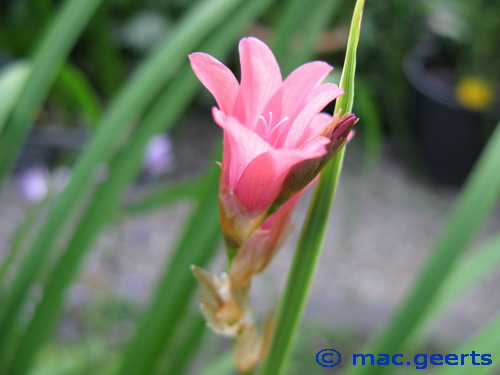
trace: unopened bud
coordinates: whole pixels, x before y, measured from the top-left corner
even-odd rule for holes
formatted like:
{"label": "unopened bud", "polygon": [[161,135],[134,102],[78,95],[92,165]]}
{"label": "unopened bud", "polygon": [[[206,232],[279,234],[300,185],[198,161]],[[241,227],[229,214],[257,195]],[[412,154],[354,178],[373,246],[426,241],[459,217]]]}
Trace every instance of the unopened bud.
{"label": "unopened bud", "polygon": [[358,119],[354,114],[349,114],[339,118],[335,115],[330,125],[326,127],[321,135],[330,139],[330,143],[326,147],[328,151],[326,155],[318,158],[303,161],[292,167],[285,180],[282,186],[281,192],[273,203],[271,212],[278,208],[292,196],[306,187],[320,172],[327,163],[345,144],[348,140],[352,127],[357,123]]}
{"label": "unopened bud", "polygon": [[191,268],[200,285],[199,297],[201,310],[205,317],[209,326],[217,333],[228,336],[234,336],[239,332],[243,325],[244,311],[236,302],[232,293],[230,283],[227,274],[215,275],[193,265]]}

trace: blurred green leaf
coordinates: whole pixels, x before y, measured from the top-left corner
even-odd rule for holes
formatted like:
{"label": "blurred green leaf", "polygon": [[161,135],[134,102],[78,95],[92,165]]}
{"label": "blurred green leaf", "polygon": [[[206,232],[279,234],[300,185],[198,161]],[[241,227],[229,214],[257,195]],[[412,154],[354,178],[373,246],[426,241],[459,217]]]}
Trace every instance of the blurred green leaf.
{"label": "blurred green leaf", "polygon": [[[102,120],[93,138],[74,168],[72,179],[64,191],[60,194],[39,231],[27,256],[23,261],[5,302],[0,309],[0,330],[3,334],[0,338],[0,348],[11,339],[10,333],[14,327],[16,314],[23,304],[30,287],[42,268],[59,235],[66,229],[75,210],[93,185],[97,183],[96,176],[103,164],[111,159],[133,126],[133,121],[140,115],[169,78],[176,74],[176,70],[185,60],[185,56],[236,4],[237,0],[205,0],[189,12],[158,50],[140,68]],[[65,290],[79,266],[81,258],[99,230],[113,212],[109,207],[116,207],[116,190],[126,187],[135,170],[130,166],[126,171],[122,168],[110,169],[113,176],[108,178],[110,185],[102,187],[101,195],[109,197],[109,202],[104,200],[101,206],[95,203],[103,198],[96,193],[96,199],[87,206],[87,215],[81,221],[86,224],[79,227],[62,258],[55,267],[46,286],[47,290],[37,308],[36,312],[25,333],[29,340],[21,340],[12,363],[10,371],[20,375],[29,367],[31,359],[55,322],[61,307]],[[143,150],[142,146],[152,130],[146,126],[141,137],[143,143],[137,142],[132,145],[136,150],[131,154],[137,156]],[[128,160],[125,153],[121,159]],[[64,262],[68,262],[68,268],[64,267]],[[82,239],[79,243],[75,238]],[[98,219],[92,221],[92,216]]]}
{"label": "blurred green leaf", "polygon": [[0,265],[0,299],[3,299],[5,291],[4,286],[8,285],[7,281],[7,276],[12,266],[17,260],[27,247],[27,243],[33,232],[36,222],[39,217],[42,210],[46,207],[47,201],[45,200],[28,208],[28,209],[22,221],[15,229],[9,241],[9,248],[7,254],[4,256]]}
{"label": "blurred green leaf", "polygon": [[[142,160],[142,153],[149,138],[163,128],[166,123],[170,126],[175,118],[180,115],[190,99],[197,85],[185,85],[186,73],[189,73],[189,81],[193,75],[188,68],[179,75],[179,79],[168,89],[141,124],[131,138],[131,142],[123,149],[110,166],[110,174],[105,182],[96,191],[92,200],[88,205],[63,256],[56,264],[44,288],[44,297],[38,305],[34,316],[24,334],[25,339],[20,340],[9,371],[20,373],[29,365],[29,361],[54,324],[61,309],[65,290],[78,270],[81,260],[97,234],[109,220],[115,210],[121,194],[136,174]],[[267,1],[255,2],[246,7],[246,13],[241,12],[218,34],[218,38],[211,43],[221,49],[229,48],[228,44],[219,45],[221,41],[229,38],[233,39],[237,35],[231,30],[239,30],[251,20],[256,11],[262,11]],[[200,17],[205,20],[210,19],[211,24],[215,23],[212,12],[217,12],[218,18],[223,16],[217,7],[211,8],[211,13],[205,8],[208,3],[204,3],[204,7],[197,9],[197,17],[191,18],[192,24],[197,26],[196,33],[200,33]],[[155,351],[146,353],[153,356],[152,362],[147,362],[145,366],[154,366],[156,360]],[[203,244],[203,249],[211,247],[207,239]],[[168,98],[167,109],[163,102]],[[185,42],[181,48],[188,48]],[[149,335],[149,341],[156,342]],[[182,308],[183,304],[179,304],[175,307]],[[218,223],[215,218],[211,223]],[[220,7],[225,2],[219,2]],[[181,36],[187,37],[186,33]],[[214,6],[214,2],[209,3]]]}
{"label": "blurred green leaf", "polygon": [[195,264],[204,266],[213,255],[221,238],[218,217],[217,183],[219,171],[217,167],[211,167],[210,173],[204,185],[204,190],[197,205],[186,226],[170,260],[168,267],[159,283],[151,304],[139,324],[135,335],[126,349],[123,356],[123,361],[117,374],[124,375],[147,374],[152,373],[165,346],[172,337],[179,322],[183,317],[183,312],[189,304],[191,295],[196,287],[196,282],[190,271],[190,265]]}
{"label": "blurred green leaf", "polygon": [[19,61],[10,64],[0,71],[0,136],[2,136],[2,131],[6,120],[15,104],[30,73],[30,64],[25,61]]}
{"label": "blurred green leaf", "polygon": [[158,189],[144,197],[137,202],[131,204],[125,207],[125,212],[129,214],[140,214],[156,209],[160,209],[183,198],[194,198],[199,192],[202,181],[198,178],[195,179],[192,179],[164,187]]}
{"label": "blurred green leaf", "polygon": [[286,57],[281,65],[282,72],[290,72],[296,67],[308,60],[310,57],[315,55],[321,33],[327,28],[335,13],[339,8],[342,3],[340,0],[332,0],[328,1],[301,2],[308,5],[302,12],[300,19],[292,36],[288,35],[286,39],[289,43],[292,38],[297,38],[298,42],[291,48],[290,48]]}
{"label": "blurred green leaf", "polygon": [[67,62],[61,69],[58,79],[58,83],[61,89],[63,90],[65,97],[73,99],[85,116],[89,126],[94,127],[101,117],[99,99],[97,94],[85,75],[74,66],[68,63]]}
{"label": "blurred green leaf", "polygon": [[202,371],[200,375],[232,375],[234,372],[234,366],[232,357],[231,353],[221,354],[221,356],[215,359],[212,363],[207,364],[206,368]]}
{"label": "blurred green leaf", "polygon": [[500,264],[500,235],[498,235],[488,241],[478,249],[461,257],[457,262],[457,265],[453,268],[426,312],[418,325],[409,339],[414,347],[421,342],[426,331],[425,329],[439,317],[440,313],[483,278],[489,275],[492,271],[497,270]]}
{"label": "blurred green leaf", "polygon": [[[403,348],[409,337],[419,325],[443,284],[452,271],[458,258],[469,245],[475,233],[479,230],[489,214],[493,209],[500,195],[500,173],[498,173],[498,160],[500,160],[500,125],[496,129],[470,175],[450,216],[429,258],[406,298],[388,324],[367,348],[364,352],[377,353],[390,353],[397,352]],[[369,374],[378,374],[388,370],[381,366],[375,368],[369,367],[353,366],[346,373],[350,375]]]}
{"label": "blurred green leaf", "polygon": [[301,0],[287,0],[280,13],[280,17],[277,19],[277,23],[274,29],[272,48],[275,55],[278,61],[283,61],[290,56],[291,42],[290,44],[291,37],[294,33],[297,26],[301,24],[301,20],[303,15],[307,10],[311,3]]}
{"label": "blurred green leaf", "polygon": [[[106,102],[111,99],[118,92],[125,77],[124,59],[120,52],[120,47],[116,41],[116,30],[113,29],[114,14],[113,13],[115,6],[112,2],[107,1],[102,3],[89,26],[88,33],[88,41],[92,47],[89,52],[89,57],[92,62],[92,70],[95,75],[96,81],[96,86],[103,95]],[[130,4],[130,0],[126,1]]]}
{"label": "blurred green leaf", "polygon": [[362,128],[365,151],[366,158],[365,158],[368,168],[376,166],[381,157],[383,145],[383,133],[380,113],[375,96],[373,91],[365,81],[358,79],[356,93],[356,105],[355,107],[362,122]]}
{"label": "blurred green leaf", "polygon": [[47,346],[41,353],[37,366],[30,373],[30,375],[59,375],[88,374],[89,369],[96,369],[100,364],[98,375],[102,375],[107,373],[102,366],[102,362],[111,363],[110,353],[106,349],[106,345],[101,341],[97,339],[83,341],[71,346],[51,345]]}
{"label": "blurred green leaf", "polygon": [[431,373],[434,375],[477,375],[498,374],[498,370],[500,366],[500,353],[498,349],[500,346],[500,315],[497,315],[488,322],[471,338],[453,350],[453,353],[462,354],[471,353],[472,350],[479,354],[490,354],[492,363],[489,365],[472,365],[470,357],[465,359],[469,359],[465,365],[455,366],[442,366],[436,369]]}
{"label": "blurred green leaf", "polygon": [[183,335],[172,350],[170,356],[171,360],[166,368],[160,371],[161,374],[170,375],[186,374],[193,361],[192,360],[201,344],[202,344],[202,339],[205,333],[209,332],[210,330],[202,314],[197,310],[194,316],[190,316],[186,319],[187,332],[183,332]]}
{"label": "blurred green leaf", "polygon": [[75,0],[67,0],[62,6],[47,32],[43,37],[34,55],[32,62],[33,68],[28,76],[26,83],[23,87],[9,117],[4,122],[0,120],[0,129],[5,125],[3,132],[0,136],[0,186],[10,171],[18,155],[38,110],[43,102],[55,80],[68,54],[99,4],[103,0],[89,0],[85,1]]}

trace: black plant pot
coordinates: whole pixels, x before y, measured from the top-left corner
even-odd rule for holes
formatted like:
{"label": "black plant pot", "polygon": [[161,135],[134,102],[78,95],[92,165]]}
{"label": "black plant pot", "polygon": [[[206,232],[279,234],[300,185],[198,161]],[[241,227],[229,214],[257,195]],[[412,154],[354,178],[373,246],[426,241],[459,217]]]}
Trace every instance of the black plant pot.
{"label": "black plant pot", "polygon": [[435,69],[437,64],[440,64],[435,55],[415,51],[406,58],[404,68],[406,76],[412,88],[411,108],[409,108],[411,130],[418,150],[425,165],[436,182],[451,185],[459,185],[463,183],[479,156],[488,136],[488,131],[485,126],[484,116],[480,113],[469,110],[461,106],[454,97],[453,87],[446,79],[446,69]]}

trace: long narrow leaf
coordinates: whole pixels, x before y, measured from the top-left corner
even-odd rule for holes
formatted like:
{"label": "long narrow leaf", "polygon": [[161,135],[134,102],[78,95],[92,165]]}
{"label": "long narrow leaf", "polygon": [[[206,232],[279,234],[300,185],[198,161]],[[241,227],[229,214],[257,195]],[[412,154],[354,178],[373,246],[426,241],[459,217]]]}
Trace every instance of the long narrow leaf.
{"label": "long narrow leaf", "polygon": [[[292,344],[301,320],[312,280],[319,256],[322,242],[335,192],[340,174],[343,157],[343,149],[326,167],[319,178],[301,234],[294,259],[276,321],[277,326],[270,352],[263,364],[260,373],[262,375],[278,375],[282,373],[291,349]],[[359,38],[364,1],[360,0],[356,2],[353,15],[346,56],[340,83],[345,92],[336,102],[336,112],[349,112],[352,107],[354,92],[354,82],[356,59],[356,51]]]}
{"label": "long narrow leaf", "polygon": [[127,133],[133,125],[133,121],[143,112],[165,82],[175,74],[178,67],[185,59],[185,55],[236,5],[238,0],[205,0],[187,14],[178,27],[160,47],[158,51],[143,64],[98,126],[98,130],[84,153],[79,159],[74,169],[73,177],[68,185],[58,198],[46,219],[45,223],[40,229],[28,256],[21,265],[7,298],[0,311],[0,352],[9,338],[9,334],[14,326],[14,318],[22,305],[33,280],[37,277],[58,237],[67,228],[68,220],[80,199],[96,183],[94,177],[101,165],[111,159]]}
{"label": "long narrow leaf", "polygon": [[[116,158],[116,162],[112,164],[111,173],[106,182],[100,186],[77,227],[77,231],[71,240],[66,251],[54,269],[44,290],[44,297],[38,306],[34,316],[20,341],[9,371],[21,374],[28,368],[31,359],[56,321],[62,305],[65,290],[73,278],[85,253],[98,233],[109,220],[119,201],[120,195],[136,174],[140,166],[142,152],[148,139],[166,124],[172,124],[173,120],[180,114],[191,96],[188,92],[197,87],[185,84],[185,74],[182,74],[176,84],[169,88],[166,93],[168,100],[167,114],[164,105],[156,107],[138,128],[134,135],[132,143]],[[240,28],[245,24],[233,22],[233,26]],[[159,109],[163,113],[163,117],[158,116]],[[188,96],[179,95],[183,92]],[[225,36],[226,32],[219,35]]]}
{"label": "long narrow leaf", "polygon": [[30,73],[30,64],[25,61],[18,61],[3,68],[0,72],[0,136],[2,135],[2,131],[6,121],[21,92]]}
{"label": "long narrow leaf", "polygon": [[133,203],[124,208],[127,214],[140,214],[155,209],[160,209],[171,203],[176,202],[180,199],[185,198],[191,198],[197,195],[199,191],[201,182],[197,179],[189,179],[191,180],[181,182],[167,187],[163,187],[151,193],[137,202]]}
{"label": "long narrow leaf", "polygon": [[[456,260],[469,245],[474,235],[478,230],[493,208],[500,195],[500,173],[498,173],[498,160],[500,160],[500,125],[496,129],[469,177],[457,203],[429,258],[409,294],[388,324],[364,352],[375,353],[393,353],[400,350],[423,318],[430,307],[440,288],[453,269]],[[386,370],[383,366],[375,368],[358,366],[353,366],[346,374],[379,374]]]}
{"label": "long narrow leaf", "polygon": [[360,79],[356,89],[356,107],[354,108],[357,113],[363,120],[363,140],[365,151],[365,162],[367,166],[367,170],[370,171],[376,166],[382,153],[383,143],[383,133],[380,112],[373,91],[367,83]]}
{"label": "long narrow leaf", "polygon": [[309,5],[307,1],[299,0],[288,0],[285,4],[284,8],[281,12],[278,22],[275,28],[275,34],[273,38],[272,48],[277,59],[280,61],[284,60],[289,55],[290,43],[290,36],[294,34],[296,25],[300,24],[302,16]]}
{"label": "long narrow leaf", "polygon": [[323,0],[309,3],[302,13],[298,27],[300,34],[296,36],[300,38],[301,44],[301,48],[297,48],[289,52],[285,60],[282,65],[282,71],[291,73],[292,69],[308,60],[309,56],[313,56],[318,43],[320,34],[326,29],[331,22],[335,12],[342,3],[340,0],[331,0],[327,1]]}
{"label": "long narrow leaf", "polygon": [[437,319],[442,311],[446,309],[450,304],[472,287],[481,279],[485,277],[500,266],[500,235],[498,235],[488,241],[477,250],[464,256],[459,259],[458,263],[444,282],[436,297],[424,315],[419,324],[415,329],[413,334],[409,339],[414,347],[418,345],[423,339],[427,327]]}
{"label": "long narrow leaf", "polygon": [[89,58],[94,64],[94,70],[99,91],[103,92],[105,99],[110,99],[116,94],[125,75],[124,59],[120,54],[120,49],[115,40],[117,39],[114,34],[114,28],[112,22],[113,16],[112,12],[114,4],[108,0],[99,8],[92,22],[89,26],[89,41],[92,45],[91,54]]}
{"label": "long narrow leaf", "polygon": [[196,315],[188,318],[187,331],[188,331],[176,345],[173,355],[173,359],[169,364],[166,370],[161,371],[161,374],[168,375],[173,375],[186,374],[186,370],[190,367],[192,360],[198,349],[202,343],[203,335],[210,331],[203,316],[196,310]]}
{"label": "long narrow leaf", "polygon": [[26,213],[22,222],[15,229],[10,239],[8,252],[0,265],[0,299],[2,299],[5,292],[3,287],[7,285],[7,276],[12,266],[17,260],[23,252],[27,245],[26,243],[29,238],[39,216],[46,204],[46,201],[42,201],[37,204],[30,207]]}
{"label": "long narrow leaf", "polygon": [[205,185],[205,190],[176,247],[168,268],[158,286],[152,305],[138,327],[137,334],[124,353],[122,364],[118,373],[122,375],[148,374],[152,373],[167,341],[172,335],[177,324],[182,317],[182,313],[189,303],[189,298],[196,287],[196,282],[189,269],[193,263],[204,265],[212,256],[220,239],[220,231],[218,220],[217,180],[219,171],[213,166],[210,176]]}
{"label": "long narrow leaf", "polygon": [[[453,350],[453,353],[462,354],[470,354],[472,350],[479,354],[485,355],[490,354],[491,363],[487,365],[485,360],[485,365],[474,365],[471,363],[472,359],[465,357],[467,361],[464,365],[456,366],[453,365],[443,366],[434,370],[432,375],[478,375],[497,374],[500,367],[500,352],[498,349],[500,346],[500,314],[492,319],[487,323],[471,338]],[[476,363],[480,363],[484,361],[476,357]]]}
{"label": "long narrow leaf", "polygon": [[0,183],[5,179],[17,157],[38,109],[47,95],[56,78],[59,71],[72,47],[102,0],[68,0],[63,5],[53,23],[39,45],[34,57],[31,72],[5,126],[4,132],[0,138]]}
{"label": "long narrow leaf", "polygon": [[232,355],[229,353],[223,354],[218,358],[214,359],[212,363],[207,364],[207,366],[200,375],[232,375],[233,373],[234,365]]}
{"label": "long narrow leaf", "polygon": [[62,68],[59,76],[58,83],[65,93],[65,96],[71,98],[78,106],[86,117],[87,123],[94,128],[101,116],[101,112],[98,95],[97,94],[88,80],[77,68],[72,65],[67,63]]}

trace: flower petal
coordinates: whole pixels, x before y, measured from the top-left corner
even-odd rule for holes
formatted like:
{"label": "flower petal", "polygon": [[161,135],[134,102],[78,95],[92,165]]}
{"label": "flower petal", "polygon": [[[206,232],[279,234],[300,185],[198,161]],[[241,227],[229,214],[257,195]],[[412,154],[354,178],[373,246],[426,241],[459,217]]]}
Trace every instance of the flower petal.
{"label": "flower petal", "polygon": [[312,91],[307,99],[307,103],[300,113],[298,115],[292,124],[289,130],[284,143],[284,148],[296,148],[305,130],[309,125],[314,117],[329,103],[345,92],[335,84],[328,83],[319,86]]}
{"label": "flower petal", "polygon": [[298,143],[298,144],[302,144],[311,138],[320,135],[324,131],[327,126],[331,124],[333,120],[333,116],[325,112],[321,112],[313,117],[313,118],[309,124],[305,129]]}
{"label": "flower petal", "polygon": [[209,55],[204,53],[194,53],[189,55],[192,68],[198,78],[214,97],[217,102],[219,109],[228,115],[232,114],[234,105],[239,89],[239,85],[237,80],[234,75],[226,66],[216,59]]}
{"label": "flower petal", "polygon": [[323,155],[327,152],[324,151],[326,146],[332,141],[328,138],[323,136],[317,136],[309,139],[298,149],[309,154],[319,154]]}
{"label": "flower petal", "polygon": [[310,93],[314,88],[318,87],[333,69],[333,67],[326,63],[321,61],[314,61],[303,65],[294,70],[283,82],[281,103],[281,117],[287,116],[292,122],[304,105],[307,98]]}
{"label": "flower petal", "polygon": [[252,130],[255,126],[258,118],[266,106],[268,102],[281,86],[282,80],[279,66],[273,54],[267,45],[261,41],[252,37],[241,39],[239,46],[239,50],[241,69],[241,79],[240,90],[235,104],[234,115],[243,124]]}
{"label": "flower petal", "polygon": [[244,170],[251,161],[259,155],[270,150],[271,146],[259,136],[244,126],[234,117],[226,116],[222,112],[213,107],[213,116],[216,123],[224,129],[224,151],[222,167],[226,179],[225,182],[229,187],[234,188],[237,182],[240,178]]}
{"label": "flower petal", "polygon": [[270,206],[277,196],[280,191],[283,182],[291,167],[302,161],[319,157],[324,155],[326,152],[325,146],[320,149],[316,147],[312,147],[305,150],[277,149],[266,152],[256,157],[245,169],[235,189],[235,195],[241,203],[247,210],[250,215],[254,215]]}

